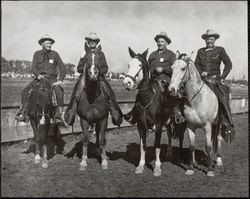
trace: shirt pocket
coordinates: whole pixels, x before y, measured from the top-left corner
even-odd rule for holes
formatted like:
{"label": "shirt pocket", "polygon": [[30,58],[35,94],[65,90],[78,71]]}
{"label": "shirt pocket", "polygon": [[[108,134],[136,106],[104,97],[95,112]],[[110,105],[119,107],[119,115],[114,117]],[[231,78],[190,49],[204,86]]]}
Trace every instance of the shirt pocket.
{"label": "shirt pocket", "polygon": [[212,60],[218,60],[219,58],[219,53],[217,52],[215,52],[211,54],[210,57]]}

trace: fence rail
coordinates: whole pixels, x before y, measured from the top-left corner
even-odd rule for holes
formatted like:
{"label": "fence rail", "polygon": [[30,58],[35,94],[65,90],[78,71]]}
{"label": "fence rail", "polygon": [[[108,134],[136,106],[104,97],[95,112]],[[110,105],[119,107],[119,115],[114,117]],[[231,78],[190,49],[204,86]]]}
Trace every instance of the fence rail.
{"label": "fence rail", "polygon": [[[29,139],[29,138],[33,138],[33,132],[31,127],[30,124],[25,124],[27,123],[20,124],[17,126],[13,126],[13,123],[14,119],[17,109],[19,109],[19,106],[4,106],[2,107],[1,108],[1,143],[10,142],[14,142]],[[248,98],[244,98],[236,96],[236,97],[232,96],[232,98],[230,101],[231,110],[232,114],[243,114],[248,113]],[[60,128],[60,133],[63,134],[61,135],[70,134],[74,132],[80,132],[81,130],[79,119],[78,115],[74,124],[72,128]],[[126,113],[130,111],[135,101],[131,100],[123,100],[119,101],[118,102],[118,103],[123,113]],[[109,116],[108,129],[117,128],[117,127],[113,125],[110,117]],[[124,121],[121,126],[122,127],[127,127],[131,126],[130,124],[125,121]],[[68,104],[63,105],[67,107]],[[50,134],[52,133],[54,132],[50,132]]]}

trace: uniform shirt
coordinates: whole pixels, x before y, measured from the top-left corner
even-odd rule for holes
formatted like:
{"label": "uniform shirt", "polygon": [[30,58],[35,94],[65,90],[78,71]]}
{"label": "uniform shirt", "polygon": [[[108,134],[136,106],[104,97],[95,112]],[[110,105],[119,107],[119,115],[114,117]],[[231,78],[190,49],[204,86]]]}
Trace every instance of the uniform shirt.
{"label": "uniform shirt", "polygon": [[[220,77],[224,80],[229,73],[232,68],[232,64],[230,59],[225,51],[224,47],[216,46],[215,47],[211,49],[203,48],[199,49],[194,63],[196,67],[200,74],[205,71],[206,72],[208,72],[208,76],[212,76],[215,75]],[[222,76],[220,70],[221,61],[223,62],[225,66],[223,72]]]}
{"label": "uniform shirt", "polygon": [[[108,69],[108,67],[104,53],[102,51],[98,52],[101,54],[99,54],[100,58],[100,64],[96,66],[100,67],[99,68],[99,74],[102,76],[107,73]],[[84,57],[80,58],[77,69],[78,72],[81,73],[83,72],[83,69],[87,61],[87,54],[85,54]]]}
{"label": "uniform shirt", "polygon": [[176,57],[175,53],[174,53],[166,48],[165,48],[162,53],[158,53],[160,52],[157,50],[151,53],[148,60],[149,64],[149,68],[152,76],[158,74],[155,71],[156,67],[163,67],[163,69],[162,73],[164,73],[168,75],[171,75],[172,71],[171,66],[174,62],[176,58]]}
{"label": "uniform shirt", "polygon": [[34,54],[32,63],[32,67],[31,71],[36,77],[40,74],[42,73],[46,73],[46,75],[48,75],[52,77],[57,77],[58,73],[58,69],[59,71],[59,80],[63,81],[65,77],[66,73],[66,67],[64,63],[62,61],[59,55],[56,51],[51,50],[48,52],[43,49],[42,50],[36,51]]}

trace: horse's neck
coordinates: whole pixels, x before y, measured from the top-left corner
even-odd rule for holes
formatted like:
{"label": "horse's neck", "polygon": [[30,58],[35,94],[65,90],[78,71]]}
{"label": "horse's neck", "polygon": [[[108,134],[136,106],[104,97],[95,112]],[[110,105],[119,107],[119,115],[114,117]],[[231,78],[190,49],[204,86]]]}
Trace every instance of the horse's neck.
{"label": "horse's neck", "polygon": [[145,79],[143,79],[139,88],[139,93],[138,91],[140,102],[143,106],[146,106],[152,99],[155,94],[154,91],[155,90],[157,89],[154,87],[156,87],[154,82],[148,81],[150,80],[146,81]]}
{"label": "horse's neck", "polygon": [[93,82],[87,81],[86,89],[85,90],[87,95],[88,101],[89,103],[93,103],[97,97],[101,94],[100,85],[99,81]]}
{"label": "horse's neck", "polygon": [[190,75],[189,79],[186,84],[185,88],[185,92],[186,96],[190,101],[194,95],[198,92],[199,92],[200,89],[203,83],[203,82],[198,71],[192,62],[191,62],[189,67]]}

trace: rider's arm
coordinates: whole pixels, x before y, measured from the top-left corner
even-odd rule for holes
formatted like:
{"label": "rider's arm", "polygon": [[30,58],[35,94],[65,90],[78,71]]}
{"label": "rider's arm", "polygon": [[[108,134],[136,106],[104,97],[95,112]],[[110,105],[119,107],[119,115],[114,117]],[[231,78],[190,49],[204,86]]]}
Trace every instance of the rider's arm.
{"label": "rider's arm", "polygon": [[223,72],[221,76],[222,79],[225,79],[231,70],[232,68],[232,63],[224,48],[221,47],[221,56],[222,62],[223,62],[225,66]]}
{"label": "rider's arm", "polygon": [[201,64],[200,51],[201,50],[198,50],[195,61],[194,63],[197,69],[200,74],[203,72]]}
{"label": "rider's arm", "polygon": [[37,52],[35,52],[33,56],[32,65],[31,69],[31,73],[33,73],[37,78],[39,74],[38,68],[37,70],[37,65],[38,61]]}
{"label": "rider's arm", "polygon": [[62,61],[58,53],[56,51],[56,62],[59,69],[59,73],[60,71],[59,76],[59,80],[62,81],[63,81],[66,75],[66,67],[64,63]]}
{"label": "rider's arm", "polygon": [[99,70],[101,71],[99,72],[101,76],[105,76],[103,75],[106,74],[108,70],[108,67],[105,56],[103,52],[101,52],[101,65]]}
{"label": "rider's arm", "polygon": [[77,68],[77,72],[79,73],[83,73],[83,69],[85,65],[86,61],[86,56],[85,58],[86,54],[83,58],[80,58]]}

